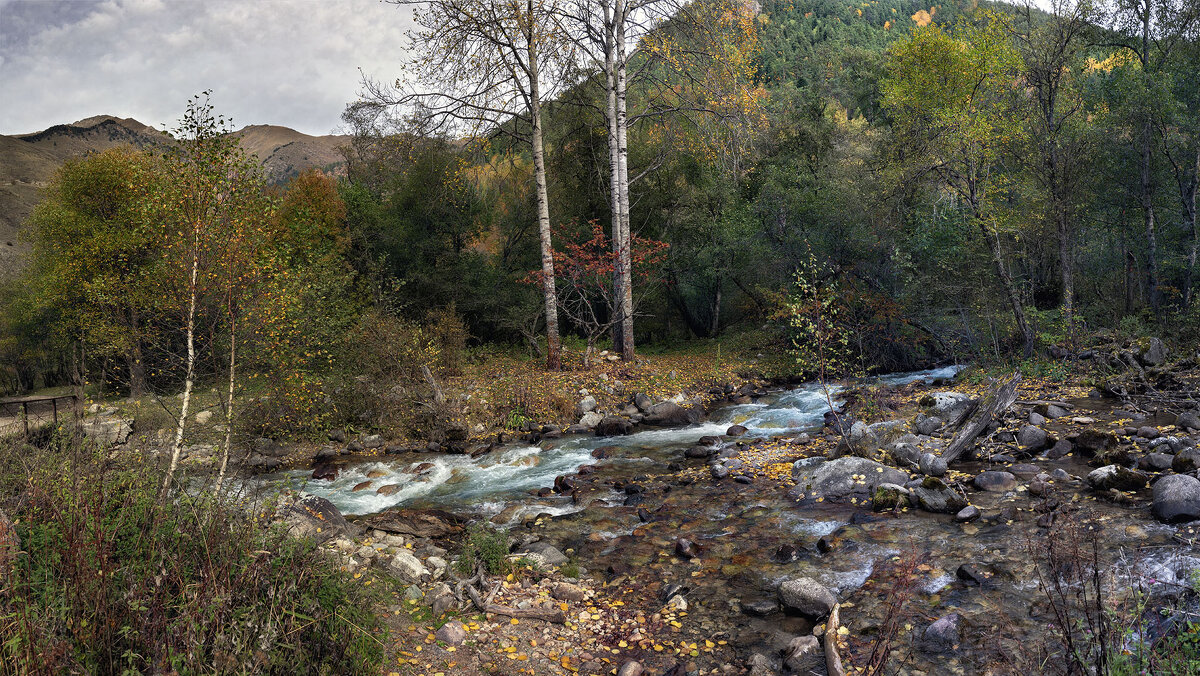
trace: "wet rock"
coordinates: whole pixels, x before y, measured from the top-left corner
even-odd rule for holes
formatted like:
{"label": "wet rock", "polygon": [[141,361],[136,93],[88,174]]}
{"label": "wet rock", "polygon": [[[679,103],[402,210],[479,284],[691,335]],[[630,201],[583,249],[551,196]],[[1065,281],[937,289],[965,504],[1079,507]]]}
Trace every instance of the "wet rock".
{"label": "wet rock", "polygon": [[317,480],[325,480],[332,481],[338,476],[339,468],[337,465],[327,464],[322,464],[315,468],[312,475],[312,479]]}
{"label": "wet rock", "polygon": [[719,481],[729,477],[730,473],[729,469],[722,465],[715,465],[710,468],[710,475],[714,480]]}
{"label": "wet rock", "polygon": [[1130,491],[1140,489],[1146,485],[1146,476],[1140,472],[1128,469],[1118,465],[1108,465],[1090,472],[1087,476],[1086,481],[1093,489],[1100,490],[1115,489],[1121,491]]}
{"label": "wet rock", "polygon": [[592,451],[591,456],[596,459],[607,459],[613,457],[616,452],[620,450],[618,446],[601,446]]}
{"label": "wet rock", "polygon": [[785,607],[811,619],[819,620],[827,616],[837,602],[835,595],[828,589],[810,578],[802,577],[785,580],[780,586],[779,591],[780,599]]}
{"label": "wet rock", "polygon": [[644,423],[657,426],[683,426],[699,422],[700,412],[695,408],[685,408],[673,402],[668,401],[651,406],[645,413]]}
{"label": "wet rock", "polygon": [[977,507],[973,505],[968,505],[956,513],[955,517],[955,521],[961,523],[968,523],[979,519],[981,515],[981,510]]}
{"label": "wet rock", "polygon": [[1012,473],[1005,471],[984,471],[975,477],[973,483],[976,489],[983,491],[1001,493],[1015,489],[1016,485],[1016,478]]}
{"label": "wet rock", "polygon": [[754,653],[749,660],[746,665],[749,670],[750,676],[775,676],[776,672],[770,659],[761,653]]}
{"label": "wet rock", "polygon": [[632,433],[633,429],[633,424],[626,418],[615,416],[606,416],[595,426],[595,434],[602,437],[627,435]]}
{"label": "wet rock", "polygon": [[357,484],[351,489],[351,492],[357,492],[368,489],[373,485],[373,481],[364,481]]}
{"label": "wet rock", "polygon": [[1057,460],[1073,452],[1074,446],[1071,441],[1063,439],[1058,441],[1045,453],[1045,457],[1052,460]]}
{"label": "wet rock", "polygon": [[698,459],[702,459],[710,457],[716,453],[716,448],[705,446],[692,446],[685,450],[684,454],[686,458]]}
{"label": "wet rock", "polygon": [[698,545],[685,538],[678,538],[675,542],[675,552],[677,556],[688,559],[696,558],[701,554]]}
{"label": "wet rock", "polygon": [[1138,460],[1138,468],[1147,471],[1163,471],[1171,468],[1174,459],[1171,455],[1163,453],[1150,453]]}
{"label": "wet rock", "polygon": [[981,586],[987,583],[987,577],[982,574],[973,564],[961,564],[956,571],[956,577],[963,582]]}
{"label": "wet rock", "polygon": [[790,673],[800,674],[805,673],[814,673],[824,661],[824,654],[817,638],[811,634],[792,638],[784,650],[784,665]]}
{"label": "wet rock", "polygon": [[960,641],[959,627],[960,623],[960,617],[956,612],[940,618],[929,626],[924,632],[920,646],[923,651],[935,653],[947,653],[956,649]]}
{"label": "wet rock", "polygon": [[919,461],[919,470],[923,475],[935,477],[940,477],[945,475],[948,470],[948,464],[942,457],[929,453],[923,453]]}
{"label": "wet rock", "polygon": [[466,522],[463,518],[445,511],[433,509],[417,509],[395,508],[374,515],[364,520],[364,525],[389,533],[435,539],[456,535],[462,532]]}
{"label": "wet rock", "polygon": [[438,629],[435,635],[435,639],[451,646],[459,646],[465,641],[467,634],[466,628],[459,620],[451,620]]}
{"label": "wet rock", "polygon": [[1102,430],[1092,428],[1088,428],[1080,432],[1078,436],[1074,439],[1074,446],[1084,454],[1093,455],[1105,452],[1114,448],[1117,446],[1117,438],[1112,433]]}
{"label": "wet rock", "polygon": [[569,494],[576,488],[577,484],[576,480],[572,477],[565,475],[558,475],[554,481],[554,490],[561,494]]}
{"label": "wet rock", "polygon": [[336,537],[342,536],[349,532],[349,524],[337,508],[326,499],[311,495],[300,498],[284,511],[281,519],[287,524],[290,535],[299,538],[310,538],[318,543],[322,543]]}
{"label": "wet rock", "polygon": [[729,427],[726,431],[726,436],[733,437],[740,437],[746,434],[748,430],[745,426],[739,425],[734,425]]}
{"label": "wet rock", "polygon": [[964,418],[975,406],[976,400],[969,395],[953,391],[941,391],[927,394],[920,400],[920,404],[928,409],[930,415],[936,416],[946,421],[950,424],[956,424]]}
{"label": "wet rock", "polygon": [[1150,440],[1156,439],[1161,436],[1161,432],[1157,428],[1150,426],[1143,426],[1138,428],[1137,432],[1137,436]]}
{"label": "wet rock", "polygon": [[1185,429],[1200,430],[1200,411],[1185,411],[1178,415],[1175,423],[1178,428]]}
{"label": "wet rock", "polygon": [[1173,457],[1171,466],[1172,470],[1180,474],[1194,471],[1200,468],[1200,450],[1193,448],[1189,448],[1181,451]]}
{"label": "wet rock", "polygon": [[770,599],[761,599],[757,600],[749,600],[741,602],[741,608],[746,614],[759,617],[765,617],[771,615],[779,610],[779,604],[776,600]]}
{"label": "wet rock", "polygon": [[872,497],[872,506],[875,511],[886,511],[893,510],[900,507],[907,506],[910,492],[902,486],[895,484],[889,484],[885,483],[877,486]]}
{"label": "wet rock", "polygon": [[1065,470],[1061,468],[1057,468],[1050,472],[1050,478],[1055,481],[1060,482],[1064,482],[1071,481],[1073,477]]}
{"label": "wet rock", "polygon": [[814,500],[818,498],[834,502],[846,501],[853,497],[862,500],[870,497],[876,487],[881,483],[904,484],[908,479],[907,473],[871,460],[855,457],[846,457],[807,465],[803,460],[793,464],[792,473],[797,485],[789,495],[805,500]]}
{"label": "wet rock", "polygon": [[1036,465],[1025,463],[1018,463],[1007,468],[1007,471],[1011,473],[1019,479],[1030,479],[1038,475],[1042,470]]}
{"label": "wet rock", "polygon": [[791,544],[782,544],[772,556],[772,560],[777,563],[789,563],[799,560],[801,556],[801,550]]}
{"label": "wet rock", "polygon": [[1177,474],[1163,477],[1154,484],[1153,491],[1152,514],[1163,523],[1178,523],[1200,519],[1200,480],[1187,475]]}
{"label": "wet rock", "polygon": [[934,513],[956,513],[968,505],[967,500],[957,491],[949,487],[940,479],[933,477],[927,477],[918,484],[912,487],[913,494],[920,509]]}
{"label": "wet rock", "polygon": [[748,485],[753,483],[753,478],[749,476],[745,475],[738,475],[734,477],[734,482],[739,484]]}
{"label": "wet rock", "polygon": [[1051,486],[1047,480],[1039,479],[1035,479],[1028,484],[1028,492],[1032,495],[1040,497],[1046,495],[1050,490]]}
{"label": "wet rock", "polygon": [[1048,440],[1048,433],[1044,430],[1033,425],[1026,425],[1017,433],[1017,443],[1023,448],[1028,450],[1037,451],[1046,447]]}

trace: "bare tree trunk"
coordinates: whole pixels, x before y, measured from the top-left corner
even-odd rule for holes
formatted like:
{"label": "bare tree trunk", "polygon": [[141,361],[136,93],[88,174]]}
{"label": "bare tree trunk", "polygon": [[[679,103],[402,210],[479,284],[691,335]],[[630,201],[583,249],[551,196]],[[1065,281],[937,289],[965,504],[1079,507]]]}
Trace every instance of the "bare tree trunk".
{"label": "bare tree trunk", "polygon": [[714,337],[718,336],[722,297],[721,282],[719,278],[717,281],[714,299],[712,307],[712,315],[710,325],[710,336]]}
{"label": "bare tree trunk", "polygon": [[1184,308],[1190,308],[1193,298],[1194,278],[1198,252],[1200,248],[1200,231],[1197,227],[1197,203],[1198,183],[1200,183],[1200,148],[1197,148],[1194,171],[1190,181],[1186,185],[1182,201],[1185,223],[1185,231],[1190,229],[1192,237],[1192,242],[1188,256],[1184,287]]}
{"label": "bare tree trunk", "polygon": [[227,471],[228,461],[230,456],[233,433],[236,360],[236,320],[232,320],[231,324],[230,341],[229,372],[225,422],[226,427],[219,471],[215,486],[214,493],[219,494]]}
{"label": "bare tree trunk", "polygon": [[619,205],[621,238],[618,254],[620,273],[622,277],[618,301],[622,327],[620,351],[623,360],[632,361],[635,357],[631,268],[632,264],[628,158],[627,75],[627,59],[625,43],[625,27],[628,9],[625,0],[617,0],[618,19],[615,23],[616,45],[616,128],[617,132]]}
{"label": "bare tree trunk", "polygon": [[538,47],[533,35],[533,5],[531,0],[528,4],[528,54],[530,74],[530,93],[532,134],[531,143],[534,166],[543,284],[548,346],[547,353],[547,369],[556,371],[562,368],[558,315],[558,305],[555,284],[555,277],[543,141],[542,119],[540,105]]}
{"label": "bare tree trunk", "polygon": [[199,241],[195,241],[189,286],[189,304],[186,335],[187,349],[187,364],[183,397],[172,448],[170,463],[161,488],[160,500],[165,500],[167,492],[179,462],[194,383],[194,371],[196,358],[195,341],[195,315],[197,300],[197,291],[199,260]]}
{"label": "bare tree trunk", "polygon": [[982,234],[988,245],[996,272],[1000,280],[1014,315],[1017,326],[1023,338],[1024,347],[1023,352],[1026,358],[1032,357],[1033,348],[1033,335],[1027,320],[1026,315],[1012,279],[1005,264],[997,235],[988,228],[983,218],[976,212],[975,217]]}
{"label": "bare tree trunk", "polygon": [[[620,184],[621,184],[617,96],[617,41],[615,24],[617,8],[606,2],[604,6],[606,99],[606,115],[608,126],[608,135],[610,170],[610,201],[613,260],[614,312],[619,314],[622,306],[624,277],[622,268],[623,260],[621,255],[623,219],[621,213]],[[613,323],[613,351],[621,351],[624,344],[624,322],[619,320]]]}
{"label": "bare tree trunk", "polygon": [[1148,114],[1144,124],[1141,154],[1141,199],[1147,243],[1147,299],[1152,308],[1158,309],[1161,298],[1159,287],[1155,211],[1153,201],[1153,187],[1151,175],[1151,126]]}

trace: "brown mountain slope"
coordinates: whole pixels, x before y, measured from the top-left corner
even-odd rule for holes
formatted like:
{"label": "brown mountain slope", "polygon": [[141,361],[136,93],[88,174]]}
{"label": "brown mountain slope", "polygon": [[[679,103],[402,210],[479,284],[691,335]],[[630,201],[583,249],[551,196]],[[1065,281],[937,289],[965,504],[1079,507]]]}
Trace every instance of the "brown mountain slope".
{"label": "brown mountain slope", "polygon": [[[60,124],[39,132],[14,136],[0,136],[0,279],[16,273],[21,266],[28,249],[20,240],[18,230],[40,200],[40,190],[52,177],[56,169],[69,159],[123,145],[144,148],[170,141],[161,132],[134,119],[100,115],[68,124]],[[343,159],[338,147],[348,142],[347,136],[311,136],[285,127],[270,125],[252,125],[234,133],[244,148],[262,163],[269,183],[283,183],[306,169],[314,167],[333,174],[343,172]]]}
{"label": "brown mountain slope", "polygon": [[349,142],[349,136],[311,136],[286,127],[271,125],[250,125],[234,133],[239,139],[243,148],[258,158],[266,170],[268,182],[283,183],[308,168],[315,167],[331,173],[341,173],[345,159],[337,148]]}

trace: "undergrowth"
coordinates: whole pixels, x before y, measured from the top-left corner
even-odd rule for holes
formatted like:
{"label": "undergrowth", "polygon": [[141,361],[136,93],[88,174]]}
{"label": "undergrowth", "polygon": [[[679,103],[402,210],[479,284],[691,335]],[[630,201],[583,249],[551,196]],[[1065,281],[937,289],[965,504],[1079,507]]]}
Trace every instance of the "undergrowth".
{"label": "undergrowth", "polygon": [[174,493],[165,502],[158,500],[159,470],[144,466],[120,468],[74,441],[59,441],[49,450],[11,445],[0,450],[0,497],[20,539],[21,551],[0,574],[0,673],[4,675],[80,673],[99,674],[156,673],[200,674],[260,673],[352,674],[376,672],[384,654],[372,596],[345,576],[311,542],[292,539],[281,528],[264,525],[228,501],[204,492],[197,495]]}

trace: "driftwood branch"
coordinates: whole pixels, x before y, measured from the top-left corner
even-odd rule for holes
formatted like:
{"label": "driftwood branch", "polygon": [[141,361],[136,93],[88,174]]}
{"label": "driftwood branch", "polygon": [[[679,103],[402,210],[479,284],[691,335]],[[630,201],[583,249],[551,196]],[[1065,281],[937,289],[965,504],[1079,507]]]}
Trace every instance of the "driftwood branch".
{"label": "driftwood branch", "polygon": [[486,602],[473,586],[468,586],[466,590],[474,604],[483,612],[523,619],[534,619],[563,625],[566,621],[566,616],[564,612],[558,609],[527,608],[529,609],[516,608],[490,603],[498,586],[489,595]]}
{"label": "driftwood branch", "polygon": [[837,646],[837,634],[840,623],[840,604],[835,604],[826,623],[824,649],[828,676],[844,676],[845,673]]}
{"label": "driftwood branch", "polygon": [[942,457],[948,465],[958,459],[997,416],[1003,413],[1017,400],[1017,386],[1021,379],[1019,371],[995,388],[982,400],[956,435]]}
{"label": "driftwood branch", "polygon": [[434,377],[428,365],[422,365],[421,368],[422,375],[433,392],[434,402],[439,405],[443,405],[446,401],[444,393]]}

